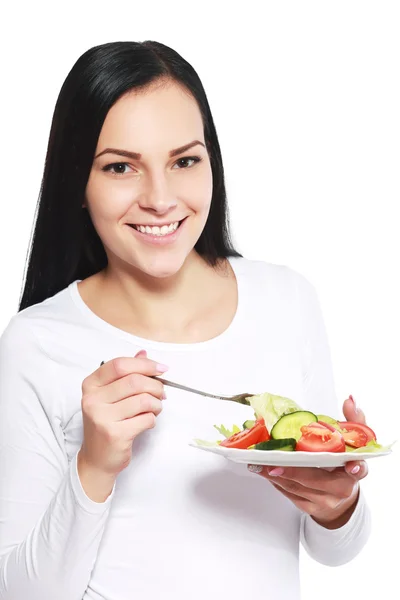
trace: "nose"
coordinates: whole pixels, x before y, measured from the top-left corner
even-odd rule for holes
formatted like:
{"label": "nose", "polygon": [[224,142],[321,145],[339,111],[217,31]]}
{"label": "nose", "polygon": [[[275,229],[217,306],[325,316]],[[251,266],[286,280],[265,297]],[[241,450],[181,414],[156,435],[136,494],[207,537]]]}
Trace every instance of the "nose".
{"label": "nose", "polygon": [[139,205],[142,209],[154,212],[161,215],[166,214],[177,206],[177,202],[170,189],[165,176],[158,174],[148,178],[144,188],[138,200]]}

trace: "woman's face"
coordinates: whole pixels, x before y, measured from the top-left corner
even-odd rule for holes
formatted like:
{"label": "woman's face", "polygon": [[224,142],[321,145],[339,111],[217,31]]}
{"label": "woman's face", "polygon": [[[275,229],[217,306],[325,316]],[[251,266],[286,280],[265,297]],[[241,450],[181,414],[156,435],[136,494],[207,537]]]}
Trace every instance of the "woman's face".
{"label": "woman's face", "polygon": [[195,100],[174,82],[164,86],[156,85],[142,92],[131,92],[120,98],[108,113],[100,134],[86,191],[86,205],[90,213],[94,226],[104,245],[108,257],[109,269],[132,272],[132,267],[152,277],[168,277],[178,272],[200,236],[208,216],[212,194],[212,171],[205,143],[201,115]]}

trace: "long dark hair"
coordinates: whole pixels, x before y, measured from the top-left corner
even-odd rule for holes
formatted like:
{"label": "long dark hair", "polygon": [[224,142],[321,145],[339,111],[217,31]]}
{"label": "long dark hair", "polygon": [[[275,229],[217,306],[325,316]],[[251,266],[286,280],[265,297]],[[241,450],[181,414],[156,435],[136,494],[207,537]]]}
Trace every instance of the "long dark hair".
{"label": "long dark hair", "polygon": [[92,47],[79,58],[69,73],[62,87],[55,107],[49,139],[41,188],[35,216],[36,220],[27,261],[26,276],[19,307],[19,311],[53,296],[77,279],[84,279],[104,269],[107,264],[107,256],[100,238],[93,225],[87,209],[82,209],[87,184],[100,132],[108,111],[121,96],[132,89],[144,88],[152,82],[163,79],[174,80],[188,89],[197,102],[202,115],[206,145],[210,157],[213,179],[213,191],[209,216],[195,249],[210,265],[215,266],[220,258],[239,255],[234,248],[230,237],[223,166],[219,143],[211,112],[203,86],[194,68],[174,50],[158,41],[114,42]]}

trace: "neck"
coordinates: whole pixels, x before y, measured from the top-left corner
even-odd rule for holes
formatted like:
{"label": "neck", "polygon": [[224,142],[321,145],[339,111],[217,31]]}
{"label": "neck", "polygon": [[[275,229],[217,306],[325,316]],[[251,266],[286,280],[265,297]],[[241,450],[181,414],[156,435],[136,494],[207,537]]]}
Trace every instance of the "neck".
{"label": "neck", "polygon": [[[107,312],[124,327],[134,328],[139,336],[152,338],[170,338],[177,332],[184,330],[209,303],[210,299],[204,296],[213,292],[213,283],[215,276],[215,270],[206,263],[194,250],[187,258],[181,269],[173,277],[159,278],[150,277],[140,272],[136,273],[132,276],[115,270],[105,269],[100,275],[98,285],[102,292],[98,297],[103,299],[102,310]],[[199,295],[199,289],[204,292]],[[110,298],[114,299],[111,304]]]}

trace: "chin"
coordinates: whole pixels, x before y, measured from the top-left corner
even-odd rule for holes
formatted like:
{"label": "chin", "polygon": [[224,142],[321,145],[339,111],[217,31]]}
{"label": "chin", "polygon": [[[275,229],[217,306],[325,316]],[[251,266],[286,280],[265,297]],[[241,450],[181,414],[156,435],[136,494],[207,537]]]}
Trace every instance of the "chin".
{"label": "chin", "polygon": [[138,261],[136,267],[146,276],[158,279],[163,279],[175,276],[181,269],[186,259],[186,255],[180,258],[176,257],[161,257],[158,259],[151,262],[147,261]]}

